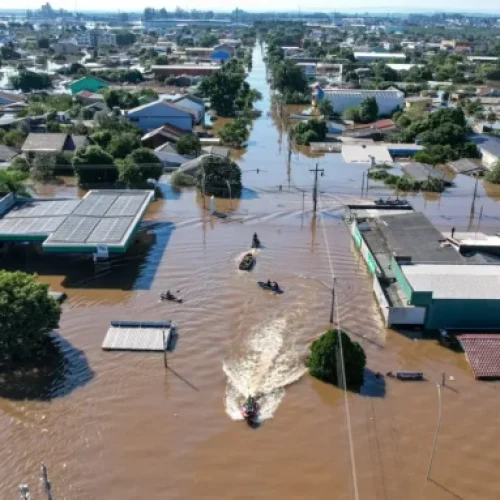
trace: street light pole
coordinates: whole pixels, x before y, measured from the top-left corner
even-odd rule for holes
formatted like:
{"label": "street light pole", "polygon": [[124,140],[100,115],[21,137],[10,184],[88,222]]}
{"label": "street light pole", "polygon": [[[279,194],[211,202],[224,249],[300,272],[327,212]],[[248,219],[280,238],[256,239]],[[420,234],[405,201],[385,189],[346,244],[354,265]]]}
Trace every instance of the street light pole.
{"label": "street light pole", "polygon": [[329,323],[330,322],[332,325],[334,322],[334,316],[335,296],[335,283],[336,279],[334,276],[333,281],[332,288],[331,292],[332,296],[331,306]]}
{"label": "street light pole", "polygon": [[426,479],[428,480],[430,475],[434,457],[436,447],[438,438],[438,434],[440,429],[442,413],[441,385],[436,384],[438,395],[438,418],[437,423],[432,450],[428,467]]}

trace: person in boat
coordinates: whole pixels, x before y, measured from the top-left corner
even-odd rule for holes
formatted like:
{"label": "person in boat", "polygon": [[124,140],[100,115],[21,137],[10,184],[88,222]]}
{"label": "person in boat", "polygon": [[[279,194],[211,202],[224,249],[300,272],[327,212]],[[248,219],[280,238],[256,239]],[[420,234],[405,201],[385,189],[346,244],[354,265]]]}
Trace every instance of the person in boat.
{"label": "person in boat", "polygon": [[176,300],[176,298],[169,290],[164,294],[162,294],[162,299],[167,300]]}
{"label": "person in boat", "polygon": [[274,281],[271,286],[274,291],[276,291],[280,290],[280,288],[277,282],[275,281]]}
{"label": "person in boat", "polygon": [[260,241],[258,237],[257,233],[254,233],[252,242],[252,246],[256,248],[258,248],[260,245]]}
{"label": "person in boat", "polygon": [[248,396],[248,397],[244,405],[247,412],[256,412],[257,410],[257,404],[256,399],[252,396]]}
{"label": "person in boat", "polygon": [[274,287],[273,286],[272,282],[268,279],[266,285],[270,288]]}

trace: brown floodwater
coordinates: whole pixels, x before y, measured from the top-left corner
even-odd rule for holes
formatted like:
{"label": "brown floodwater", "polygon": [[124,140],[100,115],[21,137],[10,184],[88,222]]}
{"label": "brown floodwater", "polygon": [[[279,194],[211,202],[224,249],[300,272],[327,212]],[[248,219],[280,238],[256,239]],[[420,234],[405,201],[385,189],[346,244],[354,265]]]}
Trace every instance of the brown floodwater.
{"label": "brown floodwater", "polygon": [[[241,152],[239,161],[244,172],[244,196],[238,201],[217,200],[216,209],[231,214],[227,219],[211,218],[203,208],[204,200],[192,190],[177,192],[163,184],[165,198],[154,203],[130,253],[97,271],[87,259],[43,256],[31,247],[18,247],[3,267],[37,271],[40,280],[68,294],[57,335],[66,358],[50,377],[0,385],[0,499],[15,499],[18,484],[28,482],[34,498],[43,498],[37,473],[42,459],[48,466],[54,498],[73,500],[106,499],[270,498],[305,499],[498,499],[499,493],[500,440],[498,383],[476,382],[463,354],[452,352],[414,333],[385,330],[375,307],[369,276],[340,218],[343,203],[361,198],[360,187],[364,166],[344,164],[340,155],[331,154],[314,159],[300,152],[288,155],[287,123],[271,107],[261,50],[257,45],[249,83],[263,92],[262,116],[254,122],[248,149]],[[311,341],[328,328],[331,277],[330,258],[337,280],[338,314],[336,320],[364,345],[367,355],[366,383],[360,394],[347,393],[354,463],[351,458],[344,393],[306,375],[303,365]],[[166,371],[161,354],[103,352],[100,345],[111,320],[176,320],[180,336]],[[474,180],[457,175],[455,187],[435,196],[408,196],[417,209],[423,210],[439,227],[478,227],[478,216],[469,217]],[[251,429],[239,419],[238,405],[249,391],[262,393],[264,420],[258,429]],[[483,207],[482,227],[491,230],[498,227],[498,191],[479,183],[476,211]],[[454,379],[442,390],[443,416],[431,476],[425,480],[438,416],[436,383],[443,371]],[[237,264],[256,230],[264,246],[256,254],[256,266],[251,273],[239,272]],[[429,382],[407,383],[375,378],[375,373],[399,369],[424,371]],[[317,160],[326,173],[320,180],[322,217],[313,218],[311,202],[312,168]],[[48,196],[77,195],[77,188],[68,182],[39,188],[40,193]],[[259,289],[256,280],[276,279],[287,293],[276,298]],[[159,303],[158,294],[170,288],[186,300],[183,304]],[[380,187],[371,187],[368,198],[391,193]]]}

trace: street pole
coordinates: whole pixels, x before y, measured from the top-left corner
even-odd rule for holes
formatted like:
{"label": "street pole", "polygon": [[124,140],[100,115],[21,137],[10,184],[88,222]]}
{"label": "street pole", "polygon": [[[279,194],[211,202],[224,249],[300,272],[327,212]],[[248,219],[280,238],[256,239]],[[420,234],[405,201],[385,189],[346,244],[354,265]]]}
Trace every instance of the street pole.
{"label": "street pole", "polygon": [[318,172],[324,173],[324,169],[319,169],[318,167],[318,163],[316,163],[315,169],[310,169],[310,171],[315,173],[315,177],[313,191],[313,210],[315,214],[317,210],[317,203],[318,183]]}
{"label": "street pole", "polygon": [[47,498],[47,500],[52,500],[51,489],[51,484],[49,479],[46,465],[42,462],[41,467],[42,480],[43,482]]}
{"label": "street pole", "polygon": [[430,475],[434,457],[436,447],[438,438],[438,434],[440,429],[442,412],[441,388],[440,384],[436,384],[438,395],[438,417],[434,440],[431,454],[426,477],[428,481]]}
{"label": "street pole", "polygon": [[330,317],[329,321],[332,325],[334,322],[334,316],[335,296],[335,283],[336,279],[334,276],[333,281],[331,294],[332,294],[331,308],[330,313]]}
{"label": "street pole", "polygon": [[471,215],[473,215],[475,211],[475,201],[477,196],[477,192],[478,186],[479,177],[476,177],[476,179],[474,189],[472,202],[471,207]]}
{"label": "street pole", "polygon": [[305,208],[305,191],[302,191],[302,212],[304,212]]}
{"label": "street pole", "polygon": [[363,170],[362,178],[361,193],[361,197],[363,198],[364,193],[365,177],[366,174]]}
{"label": "street pole", "polygon": [[228,187],[229,193],[229,209],[232,210],[232,196],[231,189],[230,185],[229,180],[226,180],[226,183]]}

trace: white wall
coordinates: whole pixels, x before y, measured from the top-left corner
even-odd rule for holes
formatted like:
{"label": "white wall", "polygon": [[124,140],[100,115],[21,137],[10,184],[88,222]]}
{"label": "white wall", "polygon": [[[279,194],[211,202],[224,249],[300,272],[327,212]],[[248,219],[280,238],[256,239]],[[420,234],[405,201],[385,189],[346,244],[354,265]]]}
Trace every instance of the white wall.
{"label": "white wall", "polygon": [[482,156],[481,160],[483,164],[486,168],[491,169],[493,166],[499,159],[498,157],[480,148],[479,148],[482,154]]}

